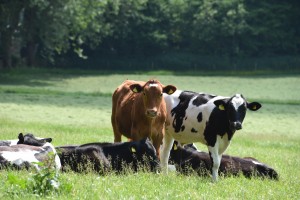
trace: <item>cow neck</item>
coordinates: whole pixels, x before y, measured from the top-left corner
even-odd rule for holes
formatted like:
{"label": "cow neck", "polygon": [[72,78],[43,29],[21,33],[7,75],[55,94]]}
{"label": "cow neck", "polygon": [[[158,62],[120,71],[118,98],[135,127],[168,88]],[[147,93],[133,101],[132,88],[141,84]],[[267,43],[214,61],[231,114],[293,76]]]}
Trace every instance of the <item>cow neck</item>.
{"label": "cow neck", "polygon": [[226,131],[222,134],[219,135],[222,137],[226,134],[228,135],[228,140],[230,141],[232,138],[235,132],[236,131],[233,131],[229,128],[230,126],[229,120],[227,116],[226,117],[226,123],[227,121]]}
{"label": "cow neck", "polygon": [[148,130],[150,134],[150,138],[152,138],[152,136],[153,130],[152,132],[153,128],[153,127],[155,123],[155,118],[151,118],[147,117],[148,119],[148,121],[150,125],[149,127],[148,125],[149,129]]}

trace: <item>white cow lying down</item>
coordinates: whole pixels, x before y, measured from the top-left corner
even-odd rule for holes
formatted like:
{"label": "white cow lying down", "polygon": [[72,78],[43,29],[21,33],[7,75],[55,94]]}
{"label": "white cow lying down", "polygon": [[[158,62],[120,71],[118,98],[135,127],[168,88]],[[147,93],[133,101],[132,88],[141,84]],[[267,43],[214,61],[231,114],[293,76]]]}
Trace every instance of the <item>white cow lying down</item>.
{"label": "white cow lying down", "polygon": [[19,133],[19,140],[14,140],[0,141],[0,168],[14,167],[19,169],[24,167],[28,169],[29,167],[34,166],[38,170],[40,169],[37,163],[42,162],[49,160],[51,155],[54,156],[54,162],[53,164],[57,171],[60,170],[61,166],[60,160],[56,153],[54,146],[50,142],[53,140],[50,138],[37,138],[30,134],[25,134]]}

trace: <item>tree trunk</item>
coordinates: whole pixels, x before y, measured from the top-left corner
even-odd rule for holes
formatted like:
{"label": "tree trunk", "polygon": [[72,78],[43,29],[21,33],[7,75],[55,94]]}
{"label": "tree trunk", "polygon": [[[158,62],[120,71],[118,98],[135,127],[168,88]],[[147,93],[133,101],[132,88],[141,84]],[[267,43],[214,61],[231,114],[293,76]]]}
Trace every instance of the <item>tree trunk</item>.
{"label": "tree trunk", "polygon": [[28,66],[32,66],[36,65],[36,57],[37,49],[38,45],[33,41],[31,41],[27,43],[27,47],[26,50],[27,48],[26,57],[26,61]]}
{"label": "tree trunk", "polygon": [[10,31],[5,31],[7,32],[2,32],[1,38],[2,40],[1,42],[3,46],[3,68],[11,68],[12,66],[12,33],[11,35]]}

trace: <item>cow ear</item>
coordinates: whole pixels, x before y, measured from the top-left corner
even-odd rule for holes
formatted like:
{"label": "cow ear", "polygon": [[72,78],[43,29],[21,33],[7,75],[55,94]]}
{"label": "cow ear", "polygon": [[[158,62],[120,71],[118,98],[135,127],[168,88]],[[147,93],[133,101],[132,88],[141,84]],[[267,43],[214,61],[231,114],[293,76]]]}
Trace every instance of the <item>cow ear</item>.
{"label": "cow ear", "polygon": [[22,133],[19,133],[18,137],[19,141],[18,140],[17,144],[23,144],[24,142],[24,137]]}
{"label": "cow ear", "polygon": [[177,89],[175,86],[171,85],[168,85],[163,88],[163,92],[169,95],[173,94]]}
{"label": "cow ear", "polygon": [[25,140],[24,139],[23,133],[19,133],[18,138],[18,139],[22,140],[21,139]]}
{"label": "cow ear", "polygon": [[132,92],[136,93],[140,93],[143,89],[141,85],[137,84],[133,84],[129,86],[131,87],[130,88]]}
{"label": "cow ear", "polygon": [[215,106],[219,109],[219,110],[224,111],[226,106],[226,103],[224,99],[221,99],[214,101]]}
{"label": "cow ear", "polygon": [[173,148],[173,150],[177,150],[178,149],[177,144],[178,143],[174,143]]}
{"label": "cow ear", "polygon": [[53,142],[52,141],[52,138],[45,138],[45,141],[49,143]]}
{"label": "cow ear", "polygon": [[251,102],[253,103],[247,103],[247,108],[252,111],[256,111],[260,109],[262,106],[260,103],[256,102]]}

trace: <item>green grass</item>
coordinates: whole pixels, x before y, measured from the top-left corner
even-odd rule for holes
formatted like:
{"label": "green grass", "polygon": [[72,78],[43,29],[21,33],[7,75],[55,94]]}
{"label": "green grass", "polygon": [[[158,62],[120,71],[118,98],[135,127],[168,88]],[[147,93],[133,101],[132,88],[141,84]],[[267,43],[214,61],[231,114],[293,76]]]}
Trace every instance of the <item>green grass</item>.
{"label": "green grass", "polygon": [[[179,75],[175,73],[163,72],[153,72],[130,74],[90,71],[34,70],[21,70],[0,72],[0,139],[15,139],[19,132],[32,132],[38,136],[53,137],[53,145],[78,144],[99,141],[113,141],[112,127],[110,123],[111,107],[111,95],[115,88],[126,79],[145,80],[155,77],[165,84],[173,84],[180,89],[208,92],[226,96],[236,93],[242,93],[250,100],[260,101],[263,105],[262,109],[256,112],[248,112],[244,124],[243,130],[237,132],[226,154],[240,156],[249,156],[254,157],[277,170],[280,177],[279,181],[263,180],[258,178],[248,179],[242,177],[233,177],[221,178],[218,183],[212,185],[210,177],[185,176],[172,173],[168,175],[140,172],[136,174],[117,175],[113,174],[102,176],[93,173],[83,174],[78,174],[70,172],[61,174],[62,181],[71,185],[71,192],[53,195],[49,197],[60,199],[190,199],[300,199],[300,174],[299,170],[300,162],[300,111],[300,75],[287,74],[283,75],[277,74],[246,74],[233,75],[207,74]],[[32,199],[39,198],[29,193],[20,194],[13,196],[6,191],[17,190],[14,186],[7,184],[7,179],[9,172],[26,179],[30,174],[26,170],[22,172],[2,170],[0,174],[0,199]],[[199,148],[206,150],[206,146],[196,143]]]}

